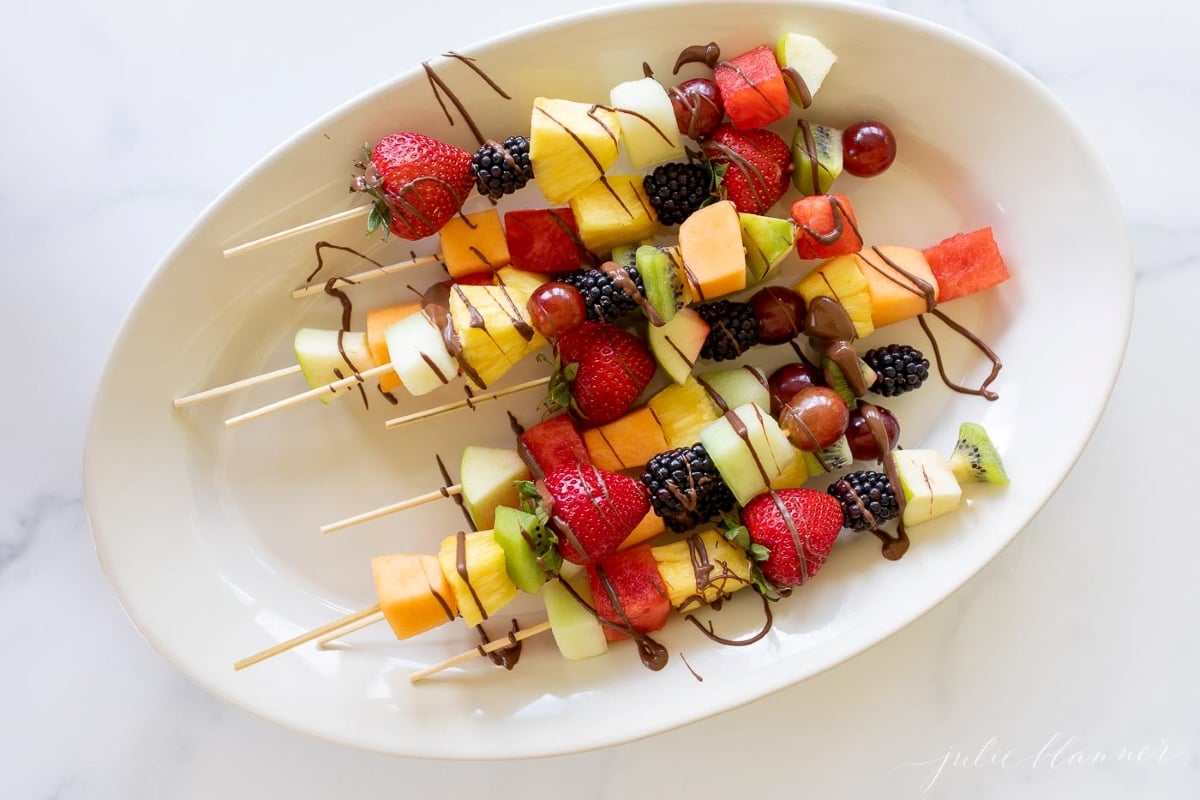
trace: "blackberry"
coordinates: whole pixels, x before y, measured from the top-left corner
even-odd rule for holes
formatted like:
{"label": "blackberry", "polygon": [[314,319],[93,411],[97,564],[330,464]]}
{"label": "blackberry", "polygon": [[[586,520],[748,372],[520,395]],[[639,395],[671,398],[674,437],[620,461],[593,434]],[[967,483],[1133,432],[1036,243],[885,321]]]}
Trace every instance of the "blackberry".
{"label": "blackberry", "polygon": [[884,523],[899,516],[899,509],[895,492],[885,474],[879,472],[863,470],[847,474],[828,487],[828,493],[836,499],[842,507],[845,527],[854,530],[865,530],[879,527]]}
{"label": "blackberry", "polygon": [[735,506],[736,501],[731,491],[718,472],[711,458],[702,444],[696,444],[688,448],[680,448],[657,454],[646,464],[641,479],[648,490],[654,511],[662,517],[667,527],[676,532],[684,532],[718,517]]}
{"label": "blackberry", "polygon": [[891,344],[885,347],[868,350],[863,359],[877,374],[877,379],[869,390],[887,397],[895,396],[919,388],[928,377],[929,362],[918,349],[905,345]]}
{"label": "blackberry", "polygon": [[[555,276],[555,280],[573,286],[582,294],[587,310],[588,319],[592,321],[615,322],[637,309],[637,302],[618,286],[612,278],[599,269],[581,269]],[[638,292],[644,295],[645,289],[640,275],[635,267],[625,267],[626,271],[635,285]]]}
{"label": "blackberry", "polygon": [[654,208],[662,225],[673,225],[681,223],[701,206],[711,196],[709,171],[699,164],[674,162],[661,165],[643,178],[643,185],[651,204]]}
{"label": "blackberry", "polygon": [[472,155],[471,168],[475,176],[479,193],[497,199],[504,195],[510,194],[525,186],[528,181],[534,177],[529,152],[529,139],[521,136],[510,136],[501,143],[489,140]]}
{"label": "blackberry", "polygon": [[710,327],[700,354],[704,358],[716,361],[736,359],[751,347],[758,343],[758,325],[750,304],[726,300],[720,300],[715,302],[696,306],[695,309]]}

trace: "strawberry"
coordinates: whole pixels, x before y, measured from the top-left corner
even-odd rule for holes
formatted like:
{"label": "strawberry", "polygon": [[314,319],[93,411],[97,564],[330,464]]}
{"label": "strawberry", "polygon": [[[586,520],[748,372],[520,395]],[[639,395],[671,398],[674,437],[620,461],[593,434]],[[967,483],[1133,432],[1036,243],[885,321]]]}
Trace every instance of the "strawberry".
{"label": "strawberry", "polygon": [[422,134],[411,132],[398,132],[381,139],[369,156],[368,163],[356,162],[364,174],[354,179],[350,190],[367,193],[376,200],[368,221],[368,233],[373,233],[380,223],[386,223],[391,232],[404,239],[418,240],[436,233],[457,213],[475,186],[470,153]]}
{"label": "strawberry", "polygon": [[722,124],[714,132],[704,147],[705,154],[714,166],[727,165],[720,185],[724,194],[742,213],[765,214],[786,192],[792,167],[791,151],[786,142],[775,133],[764,129],[740,131],[729,124]]}
{"label": "strawberry", "polygon": [[578,417],[592,425],[610,422],[625,413],[635,402],[655,374],[656,362],[649,348],[639,337],[612,324],[603,322],[588,322],[560,336],[556,344],[557,357],[561,368],[559,378],[551,388],[552,400],[562,406],[564,382],[569,385],[570,405]]}
{"label": "strawberry", "polygon": [[563,558],[577,564],[587,564],[612,554],[637,526],[650,509],[647,491],[641,483],[627,476],[599,469],[589,464],[576,464],[558,468],[547,474],[543,481],[546,492],[552,499],[550,524],[558,536],[560,552]]}
{"label": "strawberry", "polygon": [[[769,551],[765,560],[760,560],[759,567],[767,578],[779,586],[797,586],[812,578],[822,566],[843,525],[843,514],[839,503],[827,493],[809,489],[785,489],[758,495],[743,507],[741,518],[752,542]],[[803,564],[799,558],[797,544],[804,553]]]}

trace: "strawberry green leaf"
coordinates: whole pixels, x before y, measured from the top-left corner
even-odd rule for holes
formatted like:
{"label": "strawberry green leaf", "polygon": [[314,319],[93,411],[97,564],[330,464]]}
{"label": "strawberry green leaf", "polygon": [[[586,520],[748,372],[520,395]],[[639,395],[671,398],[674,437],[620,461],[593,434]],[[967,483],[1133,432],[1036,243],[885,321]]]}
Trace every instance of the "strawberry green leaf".
{"label": "strawberry green leaf", "polygon": [[767,547],[758,543],[753,543],[748,547],[748,552],[752,559],[757,562],[767,561],[770,558],[771,552]]}

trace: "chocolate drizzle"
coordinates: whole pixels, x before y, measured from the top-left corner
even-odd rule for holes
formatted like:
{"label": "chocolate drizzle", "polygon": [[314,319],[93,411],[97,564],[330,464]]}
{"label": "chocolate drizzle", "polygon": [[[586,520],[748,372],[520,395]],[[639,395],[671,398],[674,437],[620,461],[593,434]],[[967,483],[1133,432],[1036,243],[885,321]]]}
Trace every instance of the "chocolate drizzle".
{"label": "chocolate drizzle", "polygon": [[324,255],[321,250],[328,248],[350,253],[366,261],[379,268],[384,268],[381,263],[350,247],[338,245],[325,241],[320,241],[315,244],[314,250],[317,260],[317,264],[314,270],[306,277],[305,282],[310,283],[315,276],[321,271],[324,265]]}
{"label": "chocolate drizzle", "polygon": [[976,335],[939,310],[934,309],[930,313],[969,341],[987,357],[992,365],[990,373],[978,388],[966,387],[950,380],[945,370],[938,342],[923,315],[918,316],[918,321],[931,343],[940,375],[947,387],[959,393],[980,396],[988,400],[997,400],[999,395],[987,388],[997,377],[1003,365],[994,351]]}
{"label": "chocolate drizzle", "polygon": [[479,654],[488,657],[494,665],[501,666],[507,670],[512,670],[517,664],[521,656],[523,642],[517,639],[516,635],[520,632],[520,628],[515,618],[511,622],[511,628],[506,637],[510,644],[506,647],[487,652],[484,648],[492,642],[482,625],[477,625],[476,630],[481,640],[478,650]]}
{"label": "chocolate drizzle", "polygon": [[684,617],[689,621],[707,637],[717,643],[729,646],[748,646],[760,640],[766,636],[773,626],[773,614],[770,607],[770,601],[764,593],[760,595],[762,601],[765,618],[764,626],[756,633],[747,639],[736,640],[725,638],[715,633],[713,624],[710,620],[707,624],[701,623],[693,614],[689,614]]}
{"label": "chocolate drizzle", "polygon": [[460,530],[456,535],[456,572],[467,588],[476,607],[480,613],[482,619],[487,621],[488,615],[474,587],[471,583],[466,556],[466,532]]}
{"label": "chocolate drizzle", "polygon": [[443,483],[439,490],[443,497],[451,498],[461,511],[468,525],[473,532],[479,530],[465,505],[461,493],[462,492],[451,494],[448,490],[453,483],[443,460],[439,454],[435,456],[436,463],[443,480]]}
{"label": "chocolate drizzle", "polygon": [[872,404],[860,401],[859,408],[880,454],[883,467],[896,498],[900,520],[895,538],[872,523],[871,531],[882,543],[881,549],[883,556],[889,560],[898,560],[907,552],[910,543],[902,520],[905,507],[905,498],[896,468],[885,425],[877,407]]}
{"label": "chocolate drizzle", "polygon": [[[470,129],[480,145],[484,145],[486,140],[475,122],[458,97],[433,68],[429,61],[421,62],[432,91],[450,126],[454,126],[455,122],[446,105],[443,95],[450,100]],[[498,94],[505,99],[512,99],[509,95],[475,63],[475,59],[451,51],[443,54],[446,57],[456,59],[468,67],[480,77]]]}
{"label": "chocolate drizzle", "polygon": [[622,265],[614,261],[608,261],[601,264],[600,269],[614,284],[642,310],[651,325],[658,327],[663,325],[664,321],[656,309],[639,289],[626,268]]}
{"label": "chocolate drizzle", "polygon": [[678,55],[672,70],[672,75],[677,75],[682,66],[691,63],[703,63],[710,69],[714,69],[720,62],[720,48],[717,43],[711,41],[705,45],[694,45],[684,48]]}
{"label": "chocolate drizzle", "polygon": [[781,71],[785,83],[790,87],[792,96],[798,98],[802,109],[806,109],[810,107],[813,100],[813,96],[810,89],[800,73],[792,67],[784,67]]}

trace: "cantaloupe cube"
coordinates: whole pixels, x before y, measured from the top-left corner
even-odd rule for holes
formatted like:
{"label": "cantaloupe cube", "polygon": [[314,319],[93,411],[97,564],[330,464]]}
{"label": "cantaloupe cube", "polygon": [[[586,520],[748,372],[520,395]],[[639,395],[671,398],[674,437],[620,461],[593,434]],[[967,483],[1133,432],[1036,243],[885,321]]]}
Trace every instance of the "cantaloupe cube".
{"label": "cantaloupe cube", "polygon": [[643,177],[639,175],[611,175],[598,181],[572,198],[570,204],[584,246],[593,253],[607,255],[615,246],[637,242],[652,236],[658,228],[657,217],[643,188]]}
{"label": "cantaloupe cube", "polygon": [[454,619],[458,612],[454,594],[440,568],[436,557],[424,554],[393,554],[372,558],[371,565],[377,594],[382,611],[397,638],[404,639],[424,632]]}
{"label": "cantaloupe cube", "polygon": [[510,258],[506,240],[498,211],[494,209],[487,210],[463,216],[455,215],[440,231],[442,259],[451,277],[457,278],[481,272],[493,272],[509,264]]}
{"label": "cantaloupe cube", "polygon": [[689,294],[697,301],[711,300],[746,288],[746,258],[742,240],[740,222],[736,208],[731,201],[721,201],[702,208],[691,215],[679,227],[679,250],[683,263],[683,278]]}
{"label": "cantaloupe cube", "polygon": [[651,509],[642,520],[619,546],[618,550],[624,550],[638,545],[664,533],[666,529],[663,519]]}
{"label": "cantaloupe cube", "polygon": [[893,246],[882,246],[877,249],[866,249],[857,255],[861,271],[866,279],[871,299],[871,310],[872,322],[876,328],[911,318],[928,311],[928,305],[924,292],[906,273],[928,284],[933,289],[935,301],[937,297],[937,282],[922,252],[912,248]]}
{"label": "cantaloupe cube", "polygon": [[[367,344],[373,358],[377,364],[386,364],[390,362],[385,336],[386,329],[395,323],[419,311],[421,307],[420,301],[381,308],[369,310],[366,317],[366,332]],[[403,384],[394,371],[388,371],[379,377],[379,386],[382,391],[391,392]]]}
{"label": "cantaloupe cube", "polygon": [[642,406],[608,423],[583,431],[583,440],[593,464],[599,468],[614,471],[644,466],[652,457],[669,449],[662,427],[654,413],[648,406]]}

